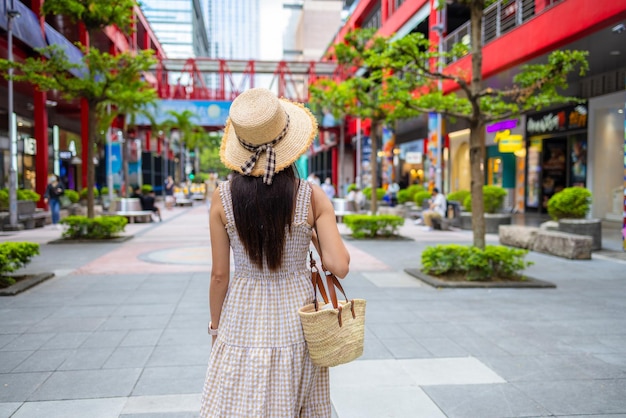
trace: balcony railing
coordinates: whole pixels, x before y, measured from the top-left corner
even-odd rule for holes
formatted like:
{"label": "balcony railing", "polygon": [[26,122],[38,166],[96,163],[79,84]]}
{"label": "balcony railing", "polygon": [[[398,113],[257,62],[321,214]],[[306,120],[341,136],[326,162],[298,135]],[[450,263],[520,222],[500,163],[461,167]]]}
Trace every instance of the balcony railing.
{"label": "balcony railing", "polygon": [[[483,19],[482,32],[483,46],[524,23],[535,16],[535,0],[501,0],[485,9]],[[470,30],[470,21],[461,26],[444,38],[444,50],[447,52],[451,50],[454,44],[462,43],[471,49]],[[542,12],[553,6],[553,5],[566,0],[550,0],[546,8]],[[446,60],[446,64],[452,63],[455,59],[450,58]]]}

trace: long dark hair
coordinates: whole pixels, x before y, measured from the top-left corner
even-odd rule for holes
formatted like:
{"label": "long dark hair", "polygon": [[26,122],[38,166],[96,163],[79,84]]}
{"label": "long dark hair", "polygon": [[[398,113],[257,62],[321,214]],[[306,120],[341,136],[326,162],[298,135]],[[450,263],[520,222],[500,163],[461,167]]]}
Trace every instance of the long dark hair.
{"label": "long dark hair", "polygon": [[290,229],[294,214],[296,194],[299,184],[299,179],[295,167],[291,166],[275,174],[271,185],[264,184],[262,177],[245,176],[234,171],[231,181],[231,191],[235,223],[239,237],[249,257],[254,264],[262,269],[264,260],[270,270],[275,271],[282,265],[283,256],[285,245],[285,227]]}

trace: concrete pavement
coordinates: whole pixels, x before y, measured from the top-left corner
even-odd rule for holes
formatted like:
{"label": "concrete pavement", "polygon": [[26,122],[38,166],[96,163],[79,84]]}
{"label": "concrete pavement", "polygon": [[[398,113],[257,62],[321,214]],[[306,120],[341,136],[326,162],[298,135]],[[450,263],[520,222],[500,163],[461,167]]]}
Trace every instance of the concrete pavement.
{"label": "concrete pavement", "polygon": [[[471,243],[470,231],[426,232],[407,221],[400,234],[411,239],[391,241],[360,241],[345,239],[352,256],[351,272],[345,283],[348,296],[368,299],[365,354],[358,361],[331,369],[331,396],[336,417],[479,417],[626,416],[626,261],[602,255],[587,261],[571,261],[531,252],[528,258],[536,263],[528,271],[528,275],[557,284],[557,289],[433,289],[403,272],[419,265],[420,252],[428,245],[447,242]],[[27,272],[55,271],[56,277],[17,296],[0,298],[0,417],[180,418],[198,416],[199,400],[211,344],[206,332],[210,255],[207,207],[200,205],[165,212],[163,223],[129,225],[126,232],[134,238],[119,244],[45,244],[61,235],[50,227],[0,236],[4,240],[28,240],[42,243],[41,255],[23,270]],[[497,242],[497,236],[488,236],[489,242]]]}

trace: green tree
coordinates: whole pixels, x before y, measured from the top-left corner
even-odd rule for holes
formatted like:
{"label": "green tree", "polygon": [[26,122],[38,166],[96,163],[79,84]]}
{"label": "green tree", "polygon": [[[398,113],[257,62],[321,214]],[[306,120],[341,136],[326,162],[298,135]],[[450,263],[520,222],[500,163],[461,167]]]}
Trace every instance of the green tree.
{"label": "green tree", "polygon": [[[364,58],[362,66],[366,68],[373,66],[381,69],[382,79],[378,82],[384,86],[384,94],[377,96],[377,106],[392,112],[394,118],[403,118],[426,112],[437,112],[452,118],[465,120],[470,126],[470,149],[473,245],[485,249],[485,232],[483,190],[484,177],[483,166],[485,143],[484,132],[486,124],[558,103],[574,102],[576,98],[564,96],[559,92],[567,88],[567,76],[577,69],[582,76],[588,68],[587,51],[556,51],[549,55],[545,64],[525,65],[513,79],[510,87],[502,89],[484,88],[482,77],[482,44],[481,31],[484,8],[494,0],[454,0],[469,7],[471,18],[470,47],[460,44],[454,45],[450,51],[439,53],[433,46],[431,41],[418,32],[396,40],[374,38],[370,42],[377,54],[367,53],[360,56]],[[471,52],[472,73],[440,71],[432,61],[456,59]],[[438,87],[439,80],[453,83],[461,90],[459,94],[445,94]]]}
{"label": "green tree", "polygon": [[[31,83],[42,91],[57,90],[68,99],[84,99],[89,107],[87,163],[88,217],[94,217],[94,193],[95,170],[93,158],[96,145],[101,139],[101,121],[105,116],[102,105],[116,98],[126,96],[129,101],[132,96],[136,102],[141,103],[146,97],[145,90],[149,89],[149,84],[141,79],[141,74],[149,70],[154,63],[151,51],[129,52],[113,55],[82,44],[83,58],[82,63],[78,64],[69,63],[63,49],[56,45],[38,50],[46,59],[35,57],[28,58],[22,62],[13,64],[16,71],[13,79]],[[124,33],[129,33],[131,25],[133,7],[137,4],[135,0],[45,0],[42,10],[43,14],[64,15],[74,23],[84,25],[91,39],[95,39],[106,26],[115,25]],[[0,60],[0,71],[6,74],[6,70],[10,64],[5,60]],[[78,69],[82,72],[82,76],[74,76],[70,71]]]}
{"label": "green tree", "polygon": [[[406,117],[405,113],[399,113],[390,105],[391,99],[385,81],[388,76],[384,61],[379,58],[387,50],[389,41],[383,37],[373,36],[373,29],[351,31],[346,35],[345,42],[335,45],[333,54],[338,64],[348,70],[361,68],[364,73],[360,76],[349,77],[342,81],[327,79],[322,79],[310,87],[311,99],[313,107],[329,110],[335,118],[343,118],[348,115],[371,120],[371,129],[370,133],[371,149],[370,165],[371,169],[371,189],[376,191],[378,173],[377,158],[379,134],[384,122],[391,123],[401,117]],[[377,195],[372,192],[370,209],[374,215],[377,211]],[[414,87],[418,86],[417,82]]]}
{"label": "green tree", "polygon": [[[193,111],[185,110],[181,112],[170,110],[167,113],[169,117],[162,125],[166,131],[171,133],[174,129],[178,131],[180,138],[178,139],[181,156],[184,155],[186,145],[192,145],[189,147],[195,149],[196,141],[202,136],[198,136],[199,126],[193,121],[198,119]],[[181,157],[181,181],[184,181],[184,166],[185,162]]]}

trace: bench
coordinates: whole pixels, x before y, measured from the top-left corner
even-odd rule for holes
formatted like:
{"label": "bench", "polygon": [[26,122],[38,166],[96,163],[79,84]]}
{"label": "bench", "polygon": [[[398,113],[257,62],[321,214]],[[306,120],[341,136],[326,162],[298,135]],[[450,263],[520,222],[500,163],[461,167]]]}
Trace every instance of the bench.
{"label": "bench", "polygon": [[332,201],[333,206],[337,220],[337,222],[341,223],[344,215],[357,214],[356,202],[351,200],[344,199],[338,198],[333,198]]}
{"label": "bench", "polygon": [[152,222],[152,216],[153,212],[149,210],[142,210],[140,199],[136,198],[121,198],[114,201],[114,211],[106,214],[110,216],[114,215],[127,217],[130,223],[135,223],[135,219],[141,222]]}
{"label": "bench", "polygon": [[189,206],[193,206],[193,200],[186,197],[186,195],[182,192],[178,192],[174,194],[175,204],[175,206],[182,206],[180,207]]}
{"label": "bench", "polygon": [[32,229],[45,226],[51,218],[51,212],[38,209],[34,213],[26,214],[18,214],[18,221],[24,225],[24,229]]}
{"label": "bench", "polygon": [[591,259],[593,239],[591,236],[587,236],[561,232],[543,230],[539,229],[536,234],[535,240],[532,249],[534,251],[557,256],[570,259]]}
{"label": "bench", "polygon": [[518,225],[499,225],[499,240],[500,244],[518,248],[531,249],[533,248],[537,233],[540,229],[538,227],[534,227]]}

